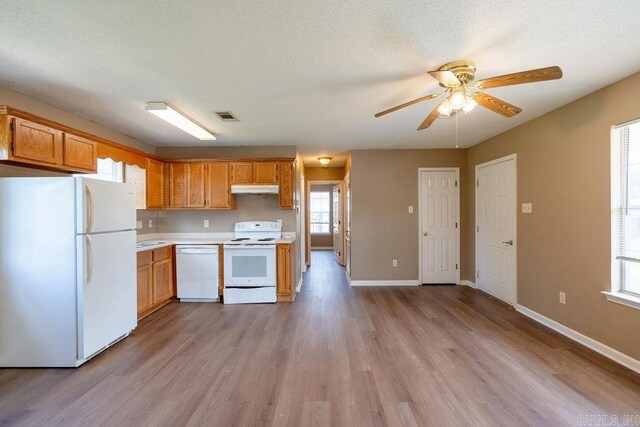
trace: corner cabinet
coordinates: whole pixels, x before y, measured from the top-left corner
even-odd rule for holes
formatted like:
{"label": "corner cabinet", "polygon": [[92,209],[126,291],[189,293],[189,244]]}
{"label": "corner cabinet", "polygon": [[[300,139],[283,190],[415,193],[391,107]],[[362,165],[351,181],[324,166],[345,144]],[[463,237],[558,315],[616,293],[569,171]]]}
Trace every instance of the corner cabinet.
{"label": "corner cabinet", "polygon": [[294,269],[294,262],[293,243],[276,244],[276,279],[277,301],[280,302],[293,302],[296,295],[296,287]]}
{"label": "corner cabinet", "polygon": [[50,125],[48,121],[33,116],[33,120],[12,115],[31,116],[4,106],[0,106],[0,160],[26,166],[31,166],[65,172],[95,173],[97,165],[97,143],[90,139],[63,131],[64,126],[57,127]]}
{"label": "corner cabinet", "polygon": [[294,162],[279,162],[279,205],[281,209],[294,209],[295,187],[296,182],[295,175],[295,166]]}
{"label": "corner cabinet", "polygon": [[169,246],[164,248],[153,250],[138,252],[137,257],[137,307],[138,319],[142,318],[167,304],[174,295],[173,264],[173,247]]}

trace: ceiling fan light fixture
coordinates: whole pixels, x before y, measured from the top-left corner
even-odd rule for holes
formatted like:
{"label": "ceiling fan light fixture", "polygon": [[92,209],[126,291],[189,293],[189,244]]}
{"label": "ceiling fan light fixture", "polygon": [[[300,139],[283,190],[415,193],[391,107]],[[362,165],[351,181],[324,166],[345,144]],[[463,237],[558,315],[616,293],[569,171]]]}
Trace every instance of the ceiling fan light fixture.
{"label": "ceiling fan light fixture", "polygon": [[451,105],[449,99],[445,99],[440,105],[437,110],[441,115],[448,116],[451,114],[452,110]]}
{"label": "ceiling fan light fixture", "polygon": [[464,92],[462,91],[454,91],[449,98],[449,102],[452,110],[458,110],[462,108],[466,105],[467,100]]}
{"label": "ceiling fan light fixture", "polygon": [[468,96],[466,98],[466,103],[464,107],[463,106],[463,111],[466,113],[468,113],[474,109],[478,104],[474,99]]}
{"label": "ceiling fan light fixture", "polygon": [[322,167],[328,167],[328,165],[332,159],[331,157],[322,156],[317,158],[320,163]]}

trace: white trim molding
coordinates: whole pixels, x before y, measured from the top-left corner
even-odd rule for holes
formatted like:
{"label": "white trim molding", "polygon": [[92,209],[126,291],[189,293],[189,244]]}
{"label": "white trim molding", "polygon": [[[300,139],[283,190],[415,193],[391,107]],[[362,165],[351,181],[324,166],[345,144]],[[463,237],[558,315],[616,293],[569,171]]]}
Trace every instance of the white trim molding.
{"label": "white trim molding", "polygon": [[301,274],[301,276],[298,283],[296,287],[296,293],[300,292],[303,282],[303,277]]}
{"label": "white trim molding", "polygon": [[519,304],[515,304],[515,309],[519,312],[528,317],[579,343],[622,365],[640,374],[640,361],[633,358],[600,342],[578,332],[560,323],[546,317],[530,309]]}
{"label": "white trim molding", "polygon": [[334,249],[333,246],[311,246],[311,250],[326,251],[331,251]]}
{"label": "white trim molding", "polygon": [[351,286],[419,286],[420,284],[418,280],[375,280],[371,281],[367,280],[349,280]]}
{"label": "white trim molding", "polygon": [[472,288],[477,289],[477,285],[474,282],[466,280],[461,280],[459,285],[471,287]]}
{"label": "white trim molding", "polygon": [[631,308],[640,309],[640,297],[636,297],[625,293],[620,292],[616,292],[602,291],[601,293],[610,301],[616,303],[626,306]]}

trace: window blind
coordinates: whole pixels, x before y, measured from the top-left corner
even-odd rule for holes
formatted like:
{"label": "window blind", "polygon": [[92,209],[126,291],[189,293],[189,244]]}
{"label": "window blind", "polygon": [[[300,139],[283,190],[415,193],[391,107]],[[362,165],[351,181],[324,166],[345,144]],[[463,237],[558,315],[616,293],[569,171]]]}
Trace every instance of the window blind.
{"label": "window blind", "polygon": [[617,259],[624,261],[640,263],[640,122],[635,122],[614,128],[614,137],[619,145],[619,187],[617,208]]}

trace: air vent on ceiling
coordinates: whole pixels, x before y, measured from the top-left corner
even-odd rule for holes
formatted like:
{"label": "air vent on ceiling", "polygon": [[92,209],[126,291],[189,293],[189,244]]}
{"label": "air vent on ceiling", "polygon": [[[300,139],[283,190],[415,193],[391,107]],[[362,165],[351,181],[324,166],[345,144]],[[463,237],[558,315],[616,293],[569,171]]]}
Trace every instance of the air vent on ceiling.
{"label": "air vent on ceiling", "polygon": [[216,113],[221,120],[227,122],[231,122],[240,121],[230,112],[227,111],[223,112],[216,112]]}

